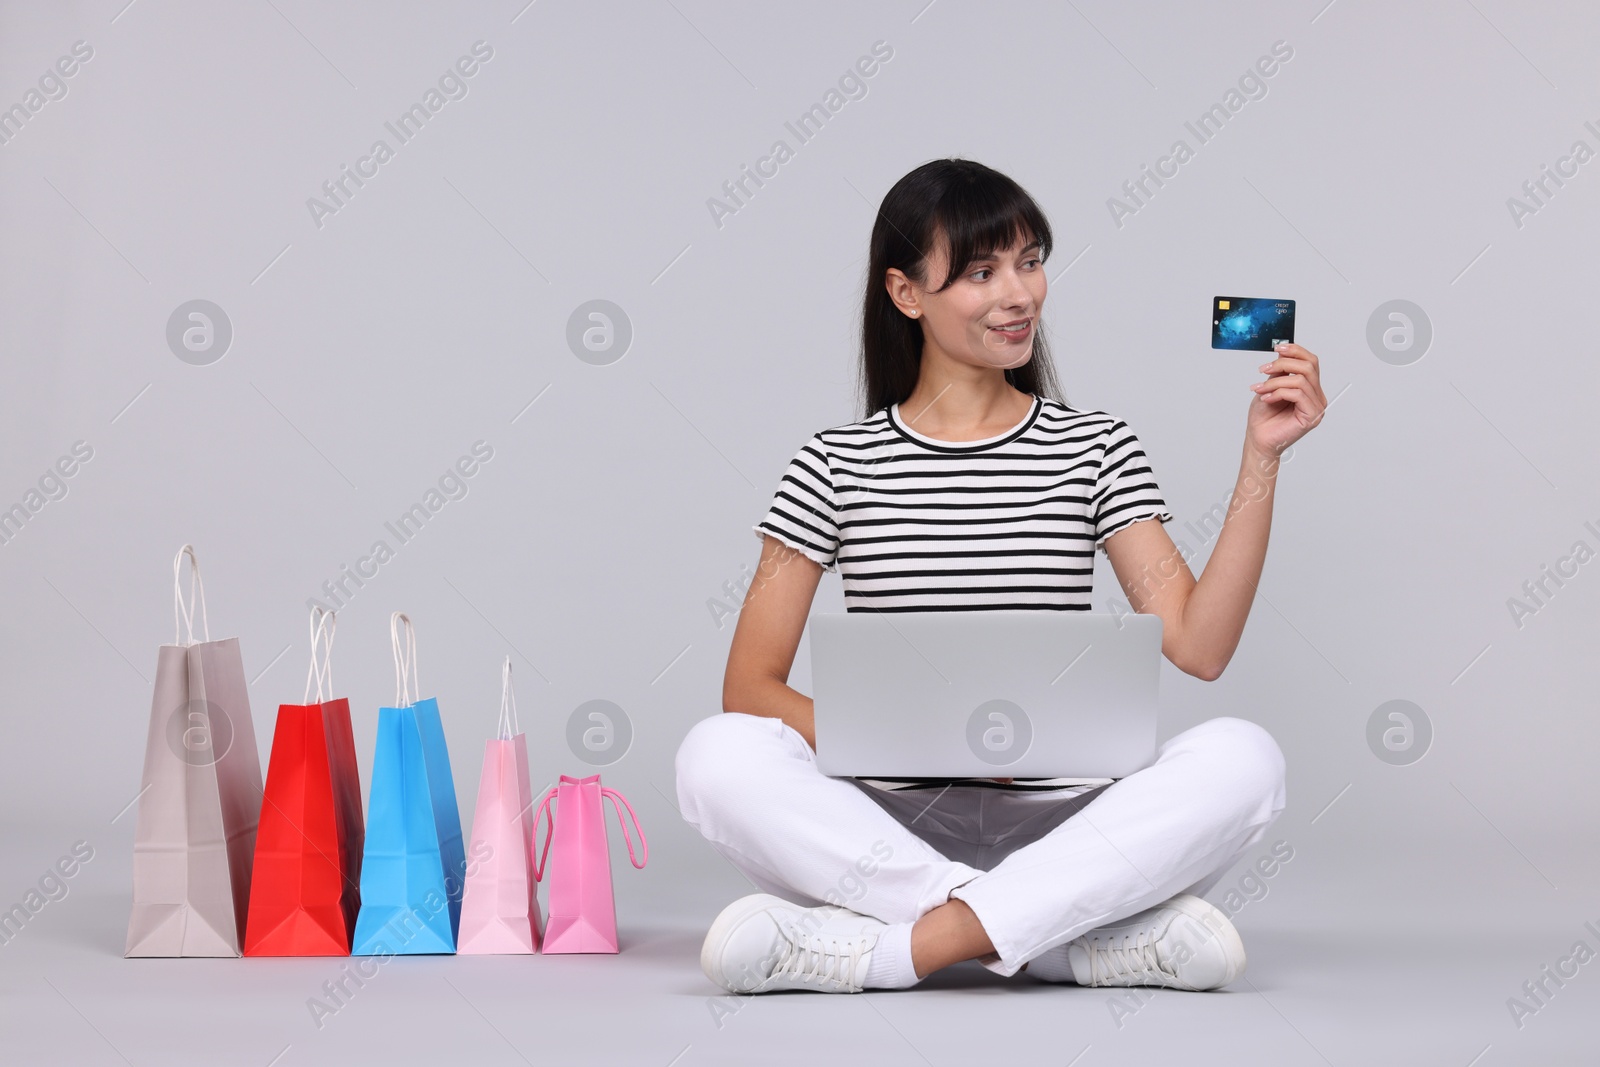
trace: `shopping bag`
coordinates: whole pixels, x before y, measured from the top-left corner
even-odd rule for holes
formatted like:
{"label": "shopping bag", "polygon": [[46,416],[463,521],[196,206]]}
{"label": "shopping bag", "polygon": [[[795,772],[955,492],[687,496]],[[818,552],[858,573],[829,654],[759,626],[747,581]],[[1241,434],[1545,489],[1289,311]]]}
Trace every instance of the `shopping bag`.
{"label": "shopping bag", "polygon": [[[453,953],[456,949],[465,866],[460,822],[448,753],[436,699],[417,699],[415,636],[409,617],[396,611],[390,621],[397,676],[396,706],[380,708],[360,881],[360,907],[351,950],[353,955]],[[402,642],[398,628],[403,622],[407,638]]]}
{"label": "shopping bag", "polygon": [[[648,858],[647,844],[631,806],[619,792],[601,786],[599,773],[582,779],[564,775],[544,796],[533,822],[536,837],[541,815],[547,822],[546,840],[535,869],[535,880],[543,880],[546,858],[554,841],[555,854],[552,862],[543,947],[543,953],[615,953],[619,951],[608,845],[603,814],[602,797],[611,797],[634,868],[643,868]],[[621,812],[626,806],[643,853],[637,859]]]}
{"label": "shopping bag", "polygon": [[525,736],[517,727],[511,680],[511,657],[504,660],[498,738],[487,740],[471,836],[457,951],[464,954],[516,954],[537,952],[540,941],[540,920],[531,855],[532,808]]}
{"label": "shopping bag", "polygon": [[[317,606],[311,616],[312,657],[302,705],[281,704],[274,733],[257,837],[244,950],[245,956],[309,956],[348,955],[360,901],[359,876],[364,840],[358,775],[348,699],[332,697],[331,654],[336,614]],[[313,676],[318,690],[315,704],[310,700]]]}
{"label": "shopping bag", "polygon": [[[183,545],[174,560],[175,641],[159,649],[138,806],[133,861],[133,895],[125,948],[126,957],[238,956],[243,938],[262,788],[261,773],[238,638],[211,640],[197,557],[191,545]],[[180,580],[185,557],[190,562],[190,595],[185,603]],[[202,619],[202,637],[197,641],[192,622],[197,601]]]}

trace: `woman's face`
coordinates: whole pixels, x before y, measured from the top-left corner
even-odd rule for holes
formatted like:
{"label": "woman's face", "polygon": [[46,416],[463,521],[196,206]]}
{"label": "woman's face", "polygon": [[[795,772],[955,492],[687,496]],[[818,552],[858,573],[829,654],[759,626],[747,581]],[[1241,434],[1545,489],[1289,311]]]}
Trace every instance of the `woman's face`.
{"label": "woman's face", "polygon": [[[1011,248],[973,261],[948,289],[938,293],[912,286],[890,287],[902,311],[918,311],[926,339],[954,360],[1003,370],[1021,366],[1031,358],[1038,317],[1047,292],[1047,279],[1038,255],[1039,242],[1020,237]],[[927,278],[936,285],[946,277],[948,257],[942,236],[929,257]]]}

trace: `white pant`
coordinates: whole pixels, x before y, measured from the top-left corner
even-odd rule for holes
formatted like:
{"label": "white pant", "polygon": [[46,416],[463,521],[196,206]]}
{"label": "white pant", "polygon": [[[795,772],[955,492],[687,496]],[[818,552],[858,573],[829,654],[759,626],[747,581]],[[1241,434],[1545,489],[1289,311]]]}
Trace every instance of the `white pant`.
{"label": "white pant", "polygon": [[890,792],[820,772],[805,738],[777,718],[724,711],[694,724],[676,755],[677,792],[683,817],[763,890],[804,906],[834,903],[890,923],[912,922],[954,896],[967,902],[997,950],[983,965],[1009,977],[1037,954],[1184,892],[1203,894],[1263,835],[1285,806],[1285,759],[1272,737],[1259,725],[1237,718],[1213,718],[1164,742],[1153,764],[1108,786],[1080,794],[1013,792],[968,785]]}

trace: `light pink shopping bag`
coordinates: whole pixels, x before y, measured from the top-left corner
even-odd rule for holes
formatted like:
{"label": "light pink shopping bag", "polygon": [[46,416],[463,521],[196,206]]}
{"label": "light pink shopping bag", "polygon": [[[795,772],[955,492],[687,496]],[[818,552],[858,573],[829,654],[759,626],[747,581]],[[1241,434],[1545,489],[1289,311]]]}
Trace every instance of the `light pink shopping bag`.
{"label": "light pink shopping bag", "polygon": [[[601,799],[608,795],[614,803],[633,867],[642,868],[648,860],[647,844],[631,806],[619,792],[601,786],[599,774],[579,779],[561,774],[558,785],[546,793],[532,823],[536,838],[540,817],[545,815],[553,799],[557,802],[553,816],[547,818],[547,837],[535,869],[535,879],[543,881],[546,857],[554,841],[555,854],[551,871],[543,953],[615,953],[619,951],[608,846]],[[642,856],[636,859],[621,809],[626,808],[640,842]]]}
{"label": "light pink shopping bag", "polygon": [[524,954],[539,951],[540,921],[531,851],[533,820],[525,735],[517,728],[508,655],[503,666],[503,686],[498,738],[487,740],[468,857],[457,950],[461,954]]}

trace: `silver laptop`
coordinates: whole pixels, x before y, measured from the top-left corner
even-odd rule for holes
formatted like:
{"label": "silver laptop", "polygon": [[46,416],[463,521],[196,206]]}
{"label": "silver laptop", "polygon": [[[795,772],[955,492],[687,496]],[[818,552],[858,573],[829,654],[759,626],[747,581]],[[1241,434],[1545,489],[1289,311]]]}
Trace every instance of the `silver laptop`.
{"label": "silver laptop", "polygon": [[1159,616],[1038,610],[817,613],[810,617],[817,767],[827,775],[858,777],[1043,777],[1120,778],[1151,764],[1155,758],[1162,629]]}

